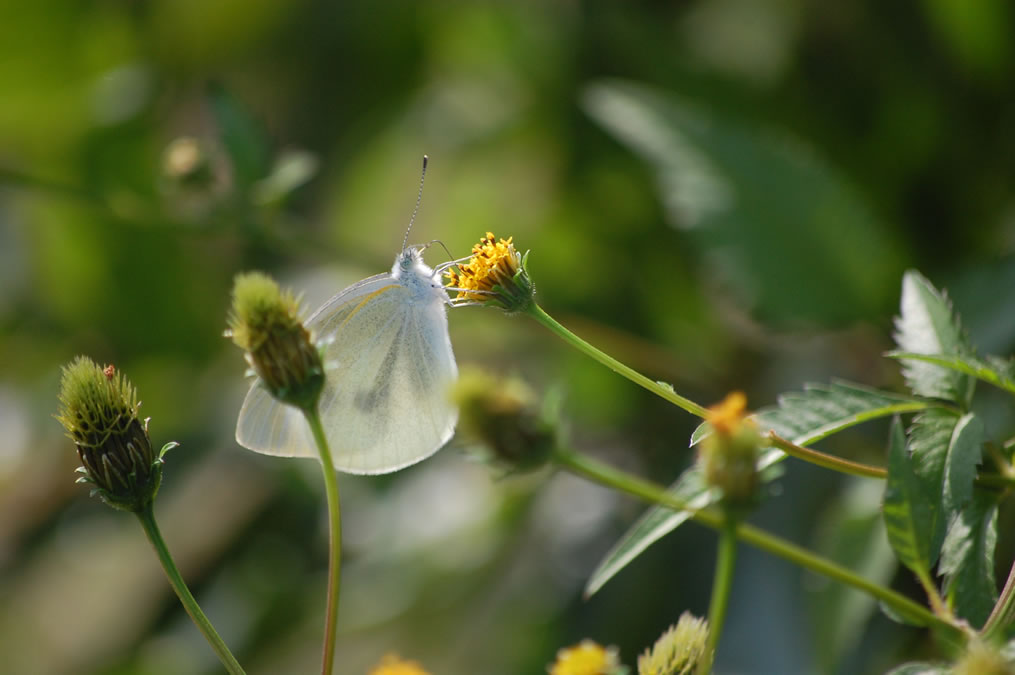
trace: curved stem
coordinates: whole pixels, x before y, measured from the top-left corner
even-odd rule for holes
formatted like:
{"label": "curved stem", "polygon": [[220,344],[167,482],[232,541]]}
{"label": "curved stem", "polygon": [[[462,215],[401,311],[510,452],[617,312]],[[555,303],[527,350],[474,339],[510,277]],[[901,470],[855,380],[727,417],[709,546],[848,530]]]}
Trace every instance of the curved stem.
{"label": "curved stem", "polygon": [[727,611],[734,573],[737,550],[737,519],[728,512],[724,514],[725,521],[721,529],[718,543],[716,567],[708,618],[709,629],[704,658],[698,666],[698,675],[706,675],[710,673]]}
{"label": "curved stem", "polygon": [[789,455],[808,462],[843,473],[864,477],[884,479],[887,477],[887,469],[851,461],[808,448],[796,445],[773,432],[769,432],[768,436],[773,446],[777,447]]}
{"label": "curved stem", "polygon": [[999,598],[981,630],[983,637],[988,640],[1000,637],[1015,619],[1015,564],[1013,564],[1007,580]]}
{"label": "curved stem", "polygon": [[[742,541],[817,573],[853,587],[872,596],[902,615],[921,625],[931,625],[944,630],[955,637],[962,638],[960,629],[907,597],[866,579],[837,563],[745,523],[736,525],[736,535]],[[688,512],[693,520],[714,529],[721,529],[725,522],[723,516],[710,509],[694,510],[688,509],[685,503],[668,493],[662,486],[621,471],[569,450],[558,449],[552,458],[558,465],[593,481],[626,493],[648,502],[676,510]]]}
{"label": "curved stem", "polygon": [[534,302],[527,308],[526,313],[570,345],[597,361],[642,387],[701,419],[708,413],[704,407],[676,393],[672,387],[652,380],[606,354],[580,338],[559,323]]}
{"label": "curved stem", "polygon": [[322,675],[331,675],[333,668],[341,578],[341,512],[336,472],[316,405],[312,408],[303,411],[310,426],[320,455],[325,484],[327,506],[329,517],[329,567],[326,617],[322,659]]}
{"label": "curved stem", "polygon": [[148,505],[143,511],[136,513],[148,539],[156,553],[168,579],[186,611],[213,649],[230,675],[243,675],[244,671],[199,606],[196,600],[189,590],[174,562],[163,539],[155,520],[152,505]]}

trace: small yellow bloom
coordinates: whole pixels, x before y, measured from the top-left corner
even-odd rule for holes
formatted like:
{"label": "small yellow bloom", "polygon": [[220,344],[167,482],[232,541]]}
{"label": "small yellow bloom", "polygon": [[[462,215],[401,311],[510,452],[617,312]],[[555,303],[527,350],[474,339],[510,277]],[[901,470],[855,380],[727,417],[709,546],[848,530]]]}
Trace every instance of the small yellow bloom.
{"label": "small yellow bloom", "polygon": [[491,304],[509,311],[521,311],[531,301],[534,290],[526,270],[524,257],[515,249],[511,238],[497,240],[492,232],[488,232],[472,250],[472,256],[467,263],[458,265],[458,270],[450,269],[446,274],[448,281],[447,286],[459,292],[455,300],[456,304]]}
{"label": "small yellow bloom", "polygon": [[708,409],[707,420],[716,433],[730,435],[743,419],[746,408],[747,400],[743,392],[736,391],[727,395],[724,400]]}
{"label": "small yellow bloom", "polygon": [[391,654],[387,654],[375,668],[370,671],[368,675],[429,675],[417,661],[403,661],[397,655]]}
{"label": "small yellow bloom", "polygon": [[622,670],[615,647],[605,648],[591,640],[586,639],[577,645],[559,650],[556,661],[547,671],[552,675],[612,675]]}
{"label": "small yellow bloom", "polygon": [[687,675],[695,669],[705,653],[708,631],[707,622],[692,615],[688,612],[684,612],[675,626],[671,626],[656,642],[651,649],[646,650],[638,659],[638,675]]}

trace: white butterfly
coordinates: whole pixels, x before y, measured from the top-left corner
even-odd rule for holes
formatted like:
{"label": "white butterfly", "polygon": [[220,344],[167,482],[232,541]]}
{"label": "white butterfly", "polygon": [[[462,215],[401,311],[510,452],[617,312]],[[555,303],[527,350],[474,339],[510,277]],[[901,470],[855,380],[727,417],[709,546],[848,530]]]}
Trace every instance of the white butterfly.
{"label": "white butterfly", "polygon": [[[420,247],[403,247],[390,272],[370,277],[346,288],[324,304],[306,321],[306,326],[322,345],[327,378],[318,406],[336,469],[353,474],[376,474],[392,472],[425,459],[441,448],[452,437],[458,412],[448,400],[447,389],[458,373],[449,338],[446,313],[449,298],[439,278],[450,262],[433,269],[424,264]],[[236,441],[253,451],[280,456],[319,456],[303,412],[277,401],[256,381],[244,400],[237,423]]]}

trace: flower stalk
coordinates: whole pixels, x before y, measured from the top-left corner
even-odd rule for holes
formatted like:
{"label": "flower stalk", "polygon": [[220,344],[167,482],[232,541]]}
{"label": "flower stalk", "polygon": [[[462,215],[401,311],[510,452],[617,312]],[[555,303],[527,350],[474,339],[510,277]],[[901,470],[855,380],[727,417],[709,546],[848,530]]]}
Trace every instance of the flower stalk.
{"label": "flower stalk", "polygon": [[152,547],[157,555],[169,582],[187,613],[206,639],[230,675],[243,675],[244,671],[202,610],[183,579],[170,554],[155,520],[152,505],[148,506],[135,514],[139,521]]}

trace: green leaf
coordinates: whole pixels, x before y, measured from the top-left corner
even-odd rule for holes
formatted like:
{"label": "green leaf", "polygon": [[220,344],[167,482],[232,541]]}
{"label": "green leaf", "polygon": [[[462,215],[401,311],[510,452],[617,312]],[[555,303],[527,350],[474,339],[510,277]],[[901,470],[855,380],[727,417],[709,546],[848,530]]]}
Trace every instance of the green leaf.
{"label": "green leaf", "polygon": [[672,225],[687,232],[688,239],[717,263],[710,266],[767,318],[799,321],[802,317],[822,321],[844,321],[879,311],[887,299],[885,293],[899,274],[898,262],[905,254],[887,228],[881,227],[859,195],[808,146],[785,130],[760,128],[755,121],[712,109],[667,92],[629,82],[611,81],[589,87],[583,100],[588,114],[654,167],[662,200]]}
{"label": "green leaf", "polygon": [[1011,393],[1015,393],[1015,364],[995,356],[989,356],[984,359],[971,355],[919,354],[910,352],[892,351],[885,355],[894,358],[920,361],[943,367],[981,380]]}
{"label": "green leaf", "polygon": [[217,124],[221,141],[229,156],[233,172],[233,177],[238,187],[245,192],[257,181],[268,176],[271,169],[271,156],[269,144],[263,129],[244,105],[221,85],[211,85],[208,94],[211,109]]}
{"label": "green leaf", "polygon": [[991,612],[998,596],[994,570],[994,557],[997,538],[997,496],[984,491],[978,491],[971,502],[952,522],[942,549],[939,570],[945,577],[945,593],[957,614],[974,626],[982,626]]}
{"label": "green leaf", "polygon": [[912,466],[927,496],[931,522],[929,550],[929,563],[931,567],[937,559],[948,525],[971,499],[976,470],[981,458],[981,446],[984,440],[984,429],[981,420],[971,412],[960,417],[957,413],[943,409],[930,409],[916,417],[910,430],[909,446]]}
{"label": "green leaf", "polygon": [[[774,431],[779,435],[797,445],[809,445],[852,426],[871,420],[896,414],[919,411],[939,405],[934,401],[899,395],[841,381],[834,381],[830,384],[812,383],[805,384],[803,392],[790,392],[779,395],[777,407],[763,408],[754,416],[762,432]],[[690,438],[692,447],[712,432],[706,421],[697,427]]]}
{"label": "green leaf", "polygon": [[888,462],[888,472],[883,501],[883,515],[889,542],[901,562],[909,568],[922,580],[929,579],[930,559],[929,549],[933,525],[928,500],[918,479],[913,470],[907,450],[901,423],[897,418],[893,423],[890,435],[890,444]]}
{"label": "green leaf", "polygon": [[[947,297],[916,271],[910,270],[903,277],[900,315],[895,321],[896,330],[895,339],[900,351],[921,354],[964,355],[972,353]],[[975,381],[968,375],[931,363],[902,358],[904,377],[912,392],[917,395],[948,400],[966,409],[972,397]]]}
{"label": "green leaf", "polygon": [[[646,512],[621,538],[607,554],[594,571],[587,582],[584,591],[586,598],[593,595],[610,579],[651,545],[689,519],[691,513],[660,507],[653,507]],[[698,466],[694,465],[686,470],[674,484],[668,489],[668,493],[695,509],[703,508],[711,502],[709,491]]]}

